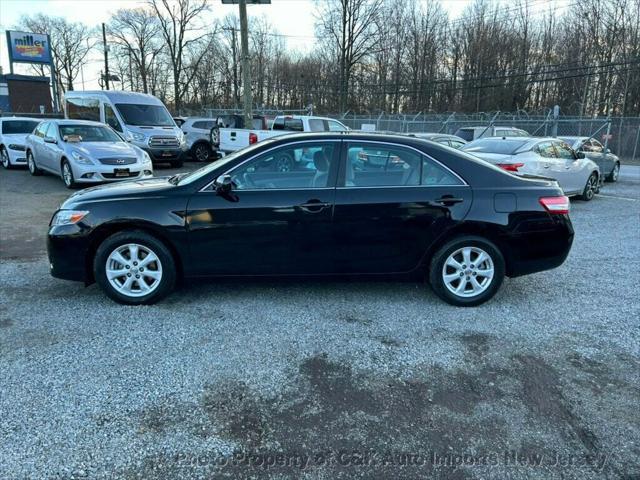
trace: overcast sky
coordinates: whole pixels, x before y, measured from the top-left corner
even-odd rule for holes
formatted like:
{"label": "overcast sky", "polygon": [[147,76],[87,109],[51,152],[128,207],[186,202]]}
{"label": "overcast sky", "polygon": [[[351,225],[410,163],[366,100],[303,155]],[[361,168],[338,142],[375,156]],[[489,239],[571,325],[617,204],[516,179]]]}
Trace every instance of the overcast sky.
{"label": "overcast sky", "polygon": [[[9,65],[5,31],[14,27],[22,15],[30,15],[38,13],[61,16],[73,21],[79,21],[95,27],[109,20],[110,14],[120,8],[133,8],[144,5],[144,0],[0,0],[0,62],[5,73],[9,73]],[[305,51],[314,47],[315,0],[272,0],[272,5],[249,5],[248,10],[249,16],[266,16],[280,34],[287,35],[286,42],[289,48]],[[96,50],[91,55],[86,66],[83,70],[85,89],[98,89],[97,79],[102,67],[101,52]],[[222,18],[228,14],[237,12],[237,5],[222,5],[220,0],[209,0],[211,8],[210,18]],[[452,18],[458,17],[472,0],[447,0],[441,2]],[[27,73],[27,65],[16,64],[13,69],[17,73]],[[79,75],[75,82],[76,89],[83,89],[82,79]],[[542,0],[549,8],[549,0]],[[534,4],[541,0],[529,0]]]}

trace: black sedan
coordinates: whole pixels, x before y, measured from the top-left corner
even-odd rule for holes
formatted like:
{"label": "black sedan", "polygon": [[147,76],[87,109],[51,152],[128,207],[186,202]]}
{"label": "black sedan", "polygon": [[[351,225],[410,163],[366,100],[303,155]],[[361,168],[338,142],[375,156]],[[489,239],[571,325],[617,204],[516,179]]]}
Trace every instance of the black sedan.
{"label": "black sedan", "polygon": [[[169,177],[120,183],[78,191],[66,200],[52,218],[48,238],[48,249],[52,276],[65,279],[98,283],[109,297],[124,304],[149,304],[171,293],[178,278],[257,276],[387,276],[395,278],[427,278],[436,294],[453,305],[475,306],[493,297],[506,275],[511,277],[557,267],[566,259],[573,240],[568,201],[555,181],[539,177],[517,176],[457,150],[414,137],[352,133],[293,134],[261,142],[193,172]],[[310,151],[315,152],[304,168],[283,172],[272,167],[279,155],[297,158]],[[373,151],[397,161],[368,167],[361,157]]]}

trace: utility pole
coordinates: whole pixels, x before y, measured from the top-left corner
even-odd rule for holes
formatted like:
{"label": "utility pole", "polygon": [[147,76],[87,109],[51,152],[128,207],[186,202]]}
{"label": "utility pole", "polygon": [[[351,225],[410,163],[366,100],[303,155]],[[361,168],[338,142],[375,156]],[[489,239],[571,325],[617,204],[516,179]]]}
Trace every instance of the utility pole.
{"label": "utility pole", "polygon": [[106,30],[105,23],[102,23],[103,42],[104,50],[104,61],[105,65],[104,82],[106,89],[109,90],[109,78],[108,55],[108,48],[106,38]]}
{"label": "utility pole", "polygon": [[241,35],[241,54],[242,56],[241,61],[243,76],[244,117],[244,122],[245,128],[250,128],[253,120],[252,109],[251,70],[248,42],[248,26],[246,6],[246,0],[239,0],[239,8]]}

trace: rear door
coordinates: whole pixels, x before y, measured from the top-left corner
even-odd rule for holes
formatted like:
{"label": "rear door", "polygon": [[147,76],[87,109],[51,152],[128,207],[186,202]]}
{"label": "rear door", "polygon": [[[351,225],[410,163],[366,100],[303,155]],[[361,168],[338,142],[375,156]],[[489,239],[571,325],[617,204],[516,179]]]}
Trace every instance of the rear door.
{"label": "rear door", "polygon": [[571,147],[562,141],[554,141],[553,143],[558,159],[558,168],[557,175],[563,189],[567,192],[578,192],[582,190],[586,181],[586,178],[583,173],[583,166],[582,162],[578,162]]}
{"label": "rear door", "polygon": [[462,179],[435,160],[412,148],[387,142],[352,141],[344,143],[341,161],[341,171],[335,198],[334,218],[336,267],[340,273],[379,273],[408,272],[419,266],[427,249],[442,231],[464,218],[471,205],[472,199],[471,189]]}
{"label": "rear door", "polygon": [[[188,207],[187,221],[192,262],[195,273],[201,275],[323,274],[333,272],[332,216],[340,145],[339,139],[318,141],[298,142],[271,149],[247,160],[230,171],[235,186],[229,194],[217,194],[213,188],[206,188],[191,197]],[[313,162],[307,164],[297,163],[295,170],[283,171],[277,170],[278,159],[284,156],[296,158],[302,156],[304,150],[313,152]]]}

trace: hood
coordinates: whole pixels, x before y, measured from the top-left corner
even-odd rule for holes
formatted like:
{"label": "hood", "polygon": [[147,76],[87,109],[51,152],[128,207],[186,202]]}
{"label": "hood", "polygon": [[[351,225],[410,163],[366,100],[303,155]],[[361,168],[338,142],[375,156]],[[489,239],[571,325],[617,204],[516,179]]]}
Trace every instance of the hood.
{"label": "hood", "polygon": [[78,143],[66,143],[68,149],[77,151],[82,154],[91,158],[130,157],[140,158],[139,150],[125,142],[119,142],[115,143],[107,142],[80,142]]}
{"label": "hood", "polygon": [[151,179],[128,181],[116,182],[99,186],[83,189],[71,195],[61,204],[60,209],[73,209],[80,205],[85,206],[94,202],[121,200],[141,197],[146,196],[161,195],[170,190],[177,188],[176,186],[168,182],[169,177],[157,177]]}
{"label": "hood", "polygon": [[178,127],[176,125],[163,127],[164,126],[140,126],[126,125],[126,129],[132,132],[137,133],[143,134],[148,137],[155,135],[177,135],[183,131]]}
{"label": "hood", "polygon": [[3,134],[2,136],[5,140],[6,145],[7,144],[14,144],[25,145],[26,143],[26,138],[31,134],[29,133],[25,133],[23,134]]}
{"label": "hood", "polygon": [[502,163],[507,163],[512,160],[512,155],[507,154],[503,154],[482,152],[474,152],[465,150],[466,153],[468,153],[493,164]]}

